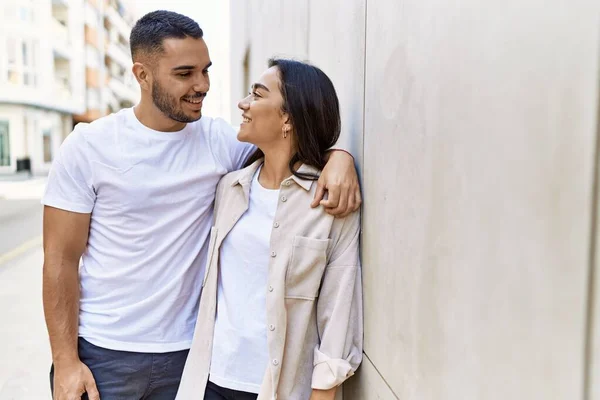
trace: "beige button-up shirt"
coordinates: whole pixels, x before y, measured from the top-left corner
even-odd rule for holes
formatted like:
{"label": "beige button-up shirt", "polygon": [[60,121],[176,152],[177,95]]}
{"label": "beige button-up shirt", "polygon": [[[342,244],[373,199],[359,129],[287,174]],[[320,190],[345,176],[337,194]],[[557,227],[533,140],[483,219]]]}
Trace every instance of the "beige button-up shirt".
{"label": "beige button-up shirt", "polygon": [[[339,385],[354,373],[362,359],[363,332],[362,289],[359,250],[360,214],[356,212],[343,219],[335,218],[325,212],[322,206],[314,209],[309,206],[317,188],[316,182],[292,176],[281,183],[278,204],[270,238],[270,262],[268,268],[268,286],[264,288],[266,292],[267,340],[269,364],[255,368],[266,368],[258,400],[308,400],[313,389],[328,389]],[[203,400],[210,368],[217,299],[217,290],[220,246],[226,236],[248,208],[251,180],[263,160],[259,160],[246,168],[226,175],[218,185],[215,206],[215,221],[210,236],[208,259],[194,337],[177,396],[178,400]],[[304,164],[299,171],[313,173],[319,171]]]}

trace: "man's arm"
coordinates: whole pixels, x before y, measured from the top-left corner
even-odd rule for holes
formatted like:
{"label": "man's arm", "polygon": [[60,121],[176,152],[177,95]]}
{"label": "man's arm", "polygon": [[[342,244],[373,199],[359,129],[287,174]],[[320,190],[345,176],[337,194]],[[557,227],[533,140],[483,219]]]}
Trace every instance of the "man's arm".
{"label": "man's arm", "polygon": [[[350,153],[339,149],[332,149],[327,152],[326,157],[327,162],[318,181],[318,187],[311,205],[314,208],[322,204],[328,213],[337,217],[344,217],[359,209],[362,202],[359,180],[354,163],[354,159]],[[224,160],[224,165],[228,172],[241,169],[250,155],[254,153],[256,147],[250,144],[239,142],[235,130],[223,120],[219,120],[214,126],[219,127],[219,133],[212,136],[217,139],[216,153],[221,152],[228,155]],[[324,198],[326,191],[328,195],[326,201]]]}
{"label": "man's arm", "polygon": [[94,379],[89,369],[80,360],[78,354],[78,322],[80,289],[79,288],[79,260],[87,245],[90,221],[90,214],[70,212],[46,206],[44,210],[43,232],[44,242],[43,289],[43,306],[51,347],[54,366],[54,400],[63,400],[80,399],[83,393],[87,392],[90,400],[98,400],[99,396]]}
{"label": "man's arm", "polygon": [[314,389],[312,390],[310,400],[334,400],[335,398],[336,391],[337,387],[327,390],[322,390]]}
{"label": "man's arm", "polygon": [[[312,208],[323,205],[329,214],[342,218],[359,209],[362,202],[362,200],[357,172],[354,163],[354,159],[347,151],[333,149],[327,153],[327,163],[318,181],[318,187],[313,201],[311,204]],[[328,198],[324,200],[325,191],[328,193]]]}

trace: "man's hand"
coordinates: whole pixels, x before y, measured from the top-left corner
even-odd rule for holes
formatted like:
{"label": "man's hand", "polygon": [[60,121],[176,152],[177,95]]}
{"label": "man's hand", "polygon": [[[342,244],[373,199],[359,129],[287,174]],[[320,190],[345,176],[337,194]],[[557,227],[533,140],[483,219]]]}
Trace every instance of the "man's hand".
{"label": "man's hand", "polygon": [[59,364],[54,366],[54,387],[53,400],[80,400],[83,393],[87,393],[89,400],[101,400],[96,386],[94,378],[89,368],[78,360],[68,364]]}
{"label": "man's hand", "polygon": [[323,390],[313,389],[310,398],[310,400],[334,400],[335,398],[336,389],[334,386],[334,388],[327,390]]}
{"label": "man's hand", "polygon": [[[311,207],[315,208],[319,205],[323,205],[328,213],[337,217],[344,217],[359,209],[362,202],[360,191],[360,187],[353,157],[344,151],[334,150],[330,152],[328,161],[318,181],[318,186]],[[326,191],[328,192],[328,198],[324,200],[324,196]]]}

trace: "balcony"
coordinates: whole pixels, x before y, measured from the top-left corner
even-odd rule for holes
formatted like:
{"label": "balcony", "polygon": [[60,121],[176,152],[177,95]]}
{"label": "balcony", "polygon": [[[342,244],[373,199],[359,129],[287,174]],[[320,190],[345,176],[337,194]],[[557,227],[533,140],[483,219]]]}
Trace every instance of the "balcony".
{"label": "balcony", "polygon": [[129,52],[129,50],[122,46],[116,43],[109,43],[106,49],[106,54],[124,68],[130,69],[132,65],[132,61]]}
{"label": "balcony", "polygon": [[130,32],[131,32],[131,28],[125,20],[113,6],[108,6],[106,13],[111,25],[116,28],[119,34],[125,38],[129,38]]}
{"label": "balcony", "polygon": [[107,84],[107,86],[103,88],[103,94],[106,105],[114,110],[118,110],[120,108],[119,105],[119,101],[118,99],[108,85],[110,83],[110,79],[108,79]]}
{"label": "balcony", "polygon": [[59,76],[56,76],[53,88],[53,94],[56,99],[64,100],[68,100],[72,97],[72,92],[70,82],[68,78]]}
{"label": "balcony", "polygon": [[94,68],[86,67],[86,83],[87,87],[94,88],[99,88],[100,86],[100,75],[98,69]]}
{"label": "balcony", "polygon": [[52,18],[52,24],[53,46],[55,57],[59,58],[68,59],[70,58],[70,44],[69,31],[67,27],[60,22],[54,18]]}
{"label": "balcony", "polygon": [[98,32],[95,28],[91,27],[86,24],[84,28],[84,35],[85,43],[91,45],[92,47],[99,48],[98,39]]}
{"label": "balcony", "polygon": [[52,18],[52,31],[54,40],[62,41],[63,42],[68,43],[69,41],[69,34],[67,26],[55,18]]}
{"label": "balcony", "polygon": [[71,80],[71,65],[69,61],[55,58],[53,67],[54,73],[53,91],[57,97],[61,99],[70,98],[72,93]]}
{"label": "balcony", "polygon": [[121,102],[126,101],[135,104],[139,101],[140,98],[139,87],[137,91],[131,87],[127,86],[124,82],[125,81],[112,76],[109,82],[109,89],[113,92],[115,97]]}

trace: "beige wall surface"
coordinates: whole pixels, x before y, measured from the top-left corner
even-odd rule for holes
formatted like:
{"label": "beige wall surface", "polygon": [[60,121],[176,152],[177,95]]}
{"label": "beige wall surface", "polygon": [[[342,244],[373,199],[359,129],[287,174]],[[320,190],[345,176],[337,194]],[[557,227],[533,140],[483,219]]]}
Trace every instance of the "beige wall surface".
{"label": "beige wall surface", "polygon": [[365,21],[366,6],[364,0],[331,0],[326,2],[319,0],[309,0],[308,59],[329,75],[335,86],[339,98],[342,121],[342,134],[337,146],[347,149],[355,154],[358,164],[362,166],[363,140],[364,107]]}
{"label": "beige wall surface", "polygon": [[[436,399],[584,399],[587,368],[590,389],[598,379],[600,351],[600,304],[595,307],[597,319],[588,319],[588,306],[599,294],[590,292],[589,282],[598,113],[600,38],[600,3],[591,0],[482,2],[475,0],[341,1],[250,0],[232,13],[232,35],[244,35],[244,45],[232,43],[232,93],[240,91],[244,52],[250,49],[249,80],[256,79],[265,68],[267,58],[278,53],[312,61],[330,75],[340,95],[343,124],[342,146],[353,151],[361,171],[364,198],[362,247],[365,302],[365,360],[358,374],[345,388],[345,399],[386,399],[419,400]],[[590,333],[589,349],[596,349],[595,357],[586,353],[586,341]],[[600,400],[598,385],[590,393]]]}
{"label": "beige wall surface", "polygon": [[591,10],[581,2],[560,7],[537,1],[486,3],[462,0],[458,8],[441,1],[369,2],[367,13],[367,40],[364,184],[365,199],[363,237],[366,313],[365,351],[400,399],[574,399],[582,396],[586,300],[598,71],[598,6]]}

